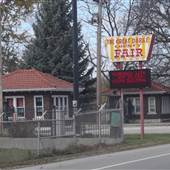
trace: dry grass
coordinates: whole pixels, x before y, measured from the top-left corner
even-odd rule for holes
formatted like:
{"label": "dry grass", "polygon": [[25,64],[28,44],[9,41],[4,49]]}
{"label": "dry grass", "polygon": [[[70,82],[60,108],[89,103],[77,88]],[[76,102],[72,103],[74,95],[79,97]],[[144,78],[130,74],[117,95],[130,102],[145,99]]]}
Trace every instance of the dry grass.
{"label": "dry grass", "polygon": [[52,153],[47,155],[45,154],[38,157],[35,156],[32,152],[24,150],[14,149],[0,149],[0,168],[8,167],[11,166],[32,165],[45,163],[54,162],[77,158],[84,157],[101,154],[115,152],[132,149],[151,146],[155,145],[164,144],[170,143],[170,134],[146,134],[144,138],[145,139],[140,139],[140,135],[126,135],[123,143],[114,145],[103,145],[105,144],[100,145],[96,145],[92,147],[80,145],[81,146],[71,146],[66,149],[67,150],[61,151],[53,150],[53,152]]}

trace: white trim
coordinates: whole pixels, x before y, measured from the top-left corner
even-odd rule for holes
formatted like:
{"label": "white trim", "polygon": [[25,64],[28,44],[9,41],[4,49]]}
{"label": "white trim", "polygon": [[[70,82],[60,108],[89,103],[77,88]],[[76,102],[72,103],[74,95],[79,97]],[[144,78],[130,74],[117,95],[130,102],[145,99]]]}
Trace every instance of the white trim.
{"label": "white trim", "polygon": [[170,114],[170,96],[168,95],[164,96],[161,96],[161,114]]}
{"label": "white trim", "polygon": [[[157,114],[156,111],[156,100],[155,96],[151,96],[149,97],[148,98],[148,114]],[[150,104],[150,100],[151,98],[154,99],[154,106],[155,112],[151,112],[150,109],[151,109]]]}
{"label": "white trim", "polygon": [[12,98],[25,98],[25,96],[5,96],[5,99]]}
{"label": "white trim", "polygon": [[[144,95],[147,94],[152,94],[150,95],[155,94],[170,94],[166,91],[151,91],[153,92],[147,91],[148,92],[144,91]],[[124,96],[127,95],[140,95],[140,93],[136,91],[137,92],[128,92],[124,91]],[[109,94],[106,93],[101,94],[104,96],[108,95],[106,96],[120,96],[120,94],[115,94],[111,93],[113,94],[109,93]]]}
{"label": "white trim", "polygon": [[[145,92],[144,90],[144,94],[164,94],[168,92],[165,91],[154,91],[150,92],[150,91]],[[141,93],[137,92],[124,92],[124,95],[132,95],[130,94],[135,95],[137,94],[138,95]]]}
{"label": "white trim", "polygon": [[52,98],[57,97],[68,97],[68,95],[52,95]]}
{"label": "white trim", "polygon": [[[140,115],[140,98],[138,97],[133,97],[134,105],[135,103],[134,110],[134,115]],[[137,113],[137,107],[139,107],[139,111]],[[139,103],[137,105],[137,101],[138,99]]]}
{"label": "white trim", "polygon": [[[68,95],[52,95],[53,100],[53,104],[55,107],[56,103],[56,98],[60,98],[65,99],[66,97],[66,103],[67,101],[66,105],[66,110],[67,108],[66,112],[67,110],[67,115],[65,115],[65,118],[69,118],[69,99]],[[60,105],[60,101],[59,100],[59,105]],[[58,106],[61,107],[62,107],[62,106]],[[64,100],[63,102],[65,102]]]}
{"label": "white trim", "polygon": [[[140,115],[140,99],[139,96],[129,96],[131,97],[127,97],[127,103],[130,98],[131,101],[134,109],[132,114],[135,115]],[[137,113],[137,107],[139,107],[139,111]],[[139,102],[139,103],[137,103],[137,99]],[[128,105],[127,106],[128,108]]]}
{"label": "white trim", "polygon": [[44,100],[43,95],[34,95],[34,118],[37,119],[41,118],[43,116],[37,116],[37,111],[36,107],[37,109],[36,102],[36,98],[40,97],[41,99],[42,97],[42,107],[41,105],[42,109],[42,113],[43,115],[44,107]]}
{"label": "white trim", "polygon": [[73,88],[34,88],[30,89],[3,89],[3,92],[13,92],[28,91],[60,91],[73,92]]}
{"label": "white trim", "polygon": [[[11,99],[12,97],[13,101],[13,105],[15,110],[13,110],[17,113],[16,110],[18,108],[17,105],[17,98],[23,98],[23,104],[24,112],[24,116],[20,117],[22,116],[18,116],[18,114],[17,114],[17,118],[25,118],[25,96],[5,96],[5,99]],[[13,117],[8,117],[11,118]]]}

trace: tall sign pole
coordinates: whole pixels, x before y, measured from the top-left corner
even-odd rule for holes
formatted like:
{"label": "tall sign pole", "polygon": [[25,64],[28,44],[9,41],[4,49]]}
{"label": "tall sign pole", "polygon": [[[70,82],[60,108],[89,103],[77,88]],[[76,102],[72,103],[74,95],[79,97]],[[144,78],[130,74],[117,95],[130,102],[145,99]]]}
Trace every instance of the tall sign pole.
{"label": "tall sign pole", "polygon": [[99,0],[98,7],[98,20],[97,35],[97,82],[96,93],[97,105],[97,109],[99,109],[101,105],[101,34],[102,18],[102,0]]}
{"label": "tall sign pole", "polygon": [[73,71],[74,83],[73,87],[74,85],[73,94],[73,107],[78,107],[79,103],[79,81],[78,83],[79,76],[78,59],[79,58],[78,55],[78,35],[77,18],[77,0],[72,0],[72,9],[73,25]]}
{"label": "tall sign pole", "polygon": [[[130,36],[119,36],[111,37],[107,38],[105,42],[107,49],[107,51],[108,55],[112,62],[118,63],[121,62],[129,62],[127,61],[134,62],[139,62],[139,70],[139,74],[134,74],[127,76],[130,72],[126,70],[126,74],[120,74],[117,72],[118,79],[116,82],[116,76],[114,76],[114,73],[111,74],[112,80],[111,79],[112,88],[115,88],[112,86],[118,86],[119,84],[119,88],[123,86],[121,85],[124,84],[124,89],[129,87],[125,85],[131,84],[134,86],[130,88],[134,88],[136,87],[140,89],[140,123],[141,139],[145,138],[144,137],[144,99],[143,95],[144,91],[143,88],[149,86],[151,86],[151,83],[148,83],[148,79],[147,72],[144,73],[144,71],[142,68],[142,63],[143,61],[147,61],[151,57],[152,49],[154,41],[154,35],[132,35]],[[136,86],[136,80],[140,81],[139,85]],[[137,72],[138,70],[133,70]],[[128,79],[129,76],[129,81]]]}
{"label": "tall sign pole", "polygon": [[[140,91],[140,123],[141,129],[140,127],[141,131],[140,136],[141,134],[141,139],[145,138],[144,137],[144,105],[143,92],[143,88],[141,88]],[[139,69],[143,70],[142,69],[142,62],[139,62]]]}
{"label": "tall sign pole", "polygon": [[2,7],[0,3],[0,115],[3,111],[3,95],[2,80],[2,47],[1,43],[2,39]]}

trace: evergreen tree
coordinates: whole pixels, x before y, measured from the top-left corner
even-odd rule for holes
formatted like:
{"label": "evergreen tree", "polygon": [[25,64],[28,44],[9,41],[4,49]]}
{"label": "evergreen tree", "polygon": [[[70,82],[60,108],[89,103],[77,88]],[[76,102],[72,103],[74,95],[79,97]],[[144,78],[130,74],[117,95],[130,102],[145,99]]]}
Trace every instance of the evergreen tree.
{"label": "evergreen tree", "polygon": [[[35,32],[35,37],[29,45],[28,45],[23,57],[24,61],[26,67],[33,67],[38,69],[44,72],[49,73],[53,75],[68,81],[73,82],[73,65],[72,42],[72,17],[71,4],[69,0],[53,0],[49,1],[44,1],[40,7],[36,16],[36,22],[33,26],[34,34]],[[81,102],[88,102],[88,93],[92,94],[91,90],[93,91],[91,87],[95,80],[92,77],[93,68],[89,68],[89,65],[87,53],[87,49],[83,42],[83,38],[81,34],[80,24],[78,24],[78,43],[79,65],[79,73],[80,77],[79,82],[84,89],[81,96],[80,95]]]}

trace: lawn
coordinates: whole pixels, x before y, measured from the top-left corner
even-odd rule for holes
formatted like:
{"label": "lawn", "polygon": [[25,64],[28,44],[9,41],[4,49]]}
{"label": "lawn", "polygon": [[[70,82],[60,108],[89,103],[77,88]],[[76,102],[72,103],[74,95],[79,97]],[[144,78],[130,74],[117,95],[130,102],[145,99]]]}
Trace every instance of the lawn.
{"label": "lawn", "polygon": [[40,164],[49,162],[53,162],[65,160],[72,159],[80,157],[92,156],[92,155],[108,153],[115,152],[132,149],[136,149],[136,148],[152,146],[162,144],[170,144],[170,134],[146,134],[144,138],[145,139],[140,139],[140,135],[126,135],[123,143],[114,145],[104,145],[104,144],[91,147],[85,146],[71,146],[67,149],[63,151],[61,151],[53,150],[53,153],[46,155],[40,155],[39,157],[34,154],[30,151],[26,150],[14,149],[0,149],[0,168],[10,167],[20,165]]}
{"label": "lawn", "polygon": [[125,135],[125,139],[123,143],[121,145],[120,143],[120,148],[125,149],[123,148],[127,149],[131,149],[132,147],[132,149],[141,147],[145,147],[150,146],[162,144],[170,144],[170,134],[145,134],[144,139],[140,139],[140,135],[136,135],[132,134],[134,135]]}
{"label": "lawn", "polygon": [[0,168],[16,165],[18,163],[22,163],[20,162],[25,161],[33,159],[35,157],[33,153],[32,152],[28,150],[14,149],[0,149]]}

